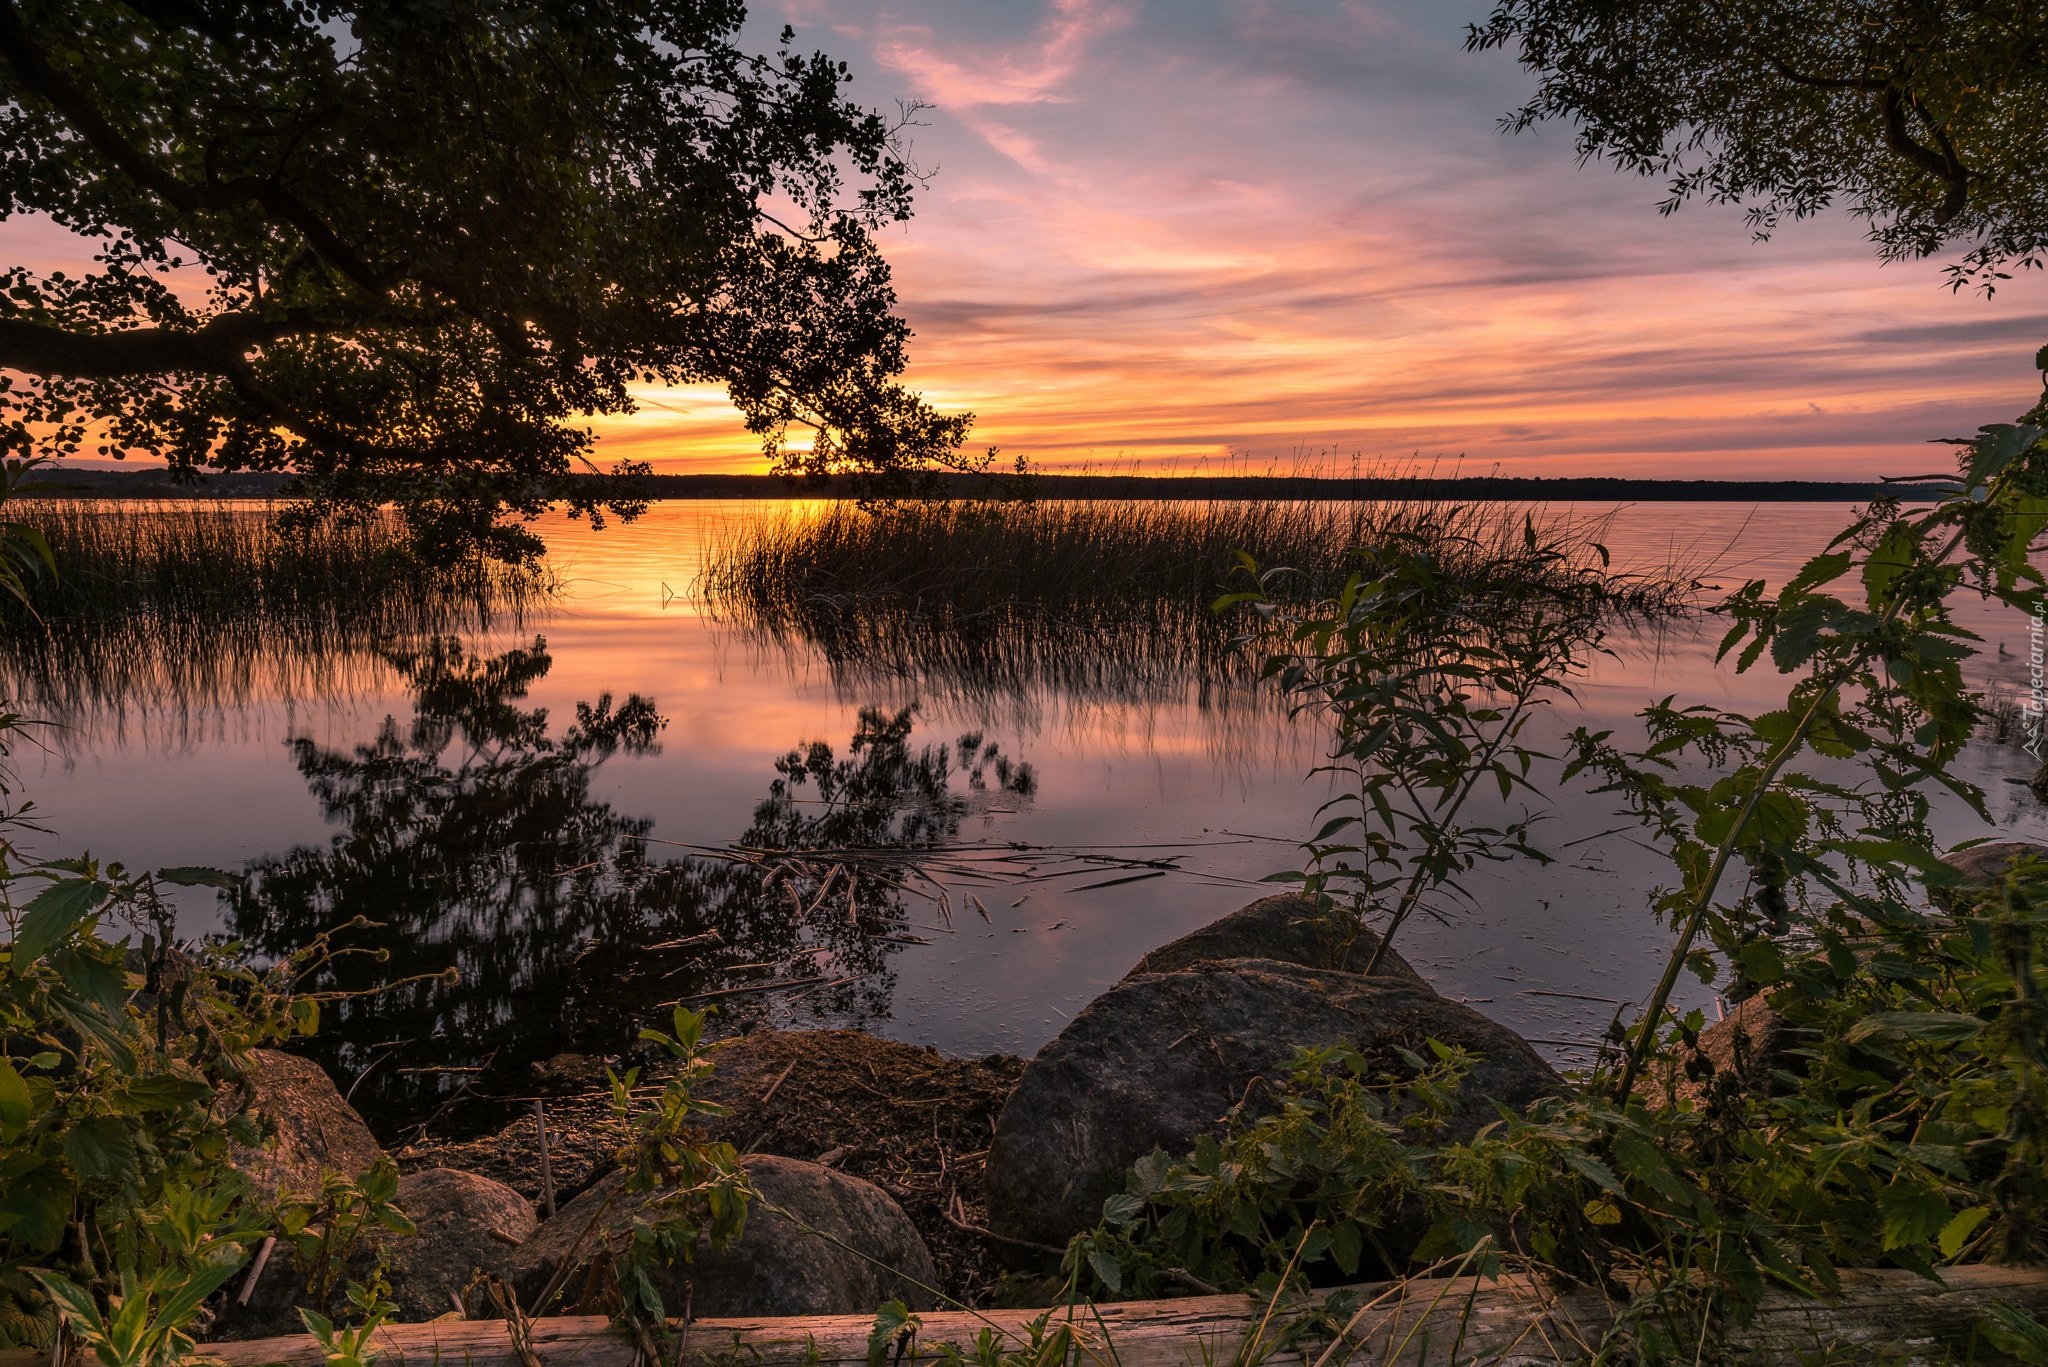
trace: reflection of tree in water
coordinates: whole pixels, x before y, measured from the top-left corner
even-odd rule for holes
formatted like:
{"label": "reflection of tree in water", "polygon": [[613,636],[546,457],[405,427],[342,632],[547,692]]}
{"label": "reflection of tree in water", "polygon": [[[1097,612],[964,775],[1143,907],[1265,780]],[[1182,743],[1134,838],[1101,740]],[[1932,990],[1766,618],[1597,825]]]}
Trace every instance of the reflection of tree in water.
{"label": "reflection of tree in water", "polygon": [[[522,705],[527,689],[551,667],[543,641],[483,659],[446,640],[393,660],[415,697],[410,727],[389,718],[374,741],[345,752],[294,739],[294,759],[337,833],[326,848],[306,847],[254,862],[232,910],[236,933],[259,950],[279,954],[359,915],[382,924],[352,941],[389,950],[388,961],[344,957],[323,986],[348,989],[455,968],[460,982],[430,976],[389,992],[336,1004],[312,1045],[345,1083],[367,1068],[353,1100],[386,1121],[420,1113],[467,1075],[438,1069],[482,1069],[487,1083],[522,1085],[527,1063],[566,1050],[617,1052],[658,1004],[753,983],[817,979],[815,986],[773,997],[737,994],[721,998],[727,1023],[760,1017],[772,999],[799,1013],[857,1022],[886,1014],[894,986],[887,958],[901,946],[877,935],[903,916],[900,894],[885,884],[864,887],[860,906],[792,895],[789,876],[764,882],[758,868],[725,860],[651,858],[649,819],[625,816],[590,795],[592,773],[613,754],[653,752],[663,722],[650,699],[578,703],[575,722],[557,738],[545,710]],[[757,851],[918,850],[953,838],[965,817],[994,793],[1029,794],[1033,776],[971,735],[954,747],[910,747],[914,713],[867,710],[844,759],[819,742],[786,755],[739,846]]]}

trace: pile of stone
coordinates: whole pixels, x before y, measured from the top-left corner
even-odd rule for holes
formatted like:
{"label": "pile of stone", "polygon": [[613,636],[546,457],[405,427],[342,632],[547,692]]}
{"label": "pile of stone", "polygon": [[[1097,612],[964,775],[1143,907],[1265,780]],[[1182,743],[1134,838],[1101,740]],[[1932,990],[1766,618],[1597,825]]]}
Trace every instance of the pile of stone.
{"label": "pile of stone", "polygon": [[[1433,990],[1396,952],[1383,953],[1367,931],[1337,944],[1308,900],[1290,895],[1265,898],[1149,954],[1026,1064],[1010,1059],[960,1060],[846,1031],[766,1032],[731,1045],[722,1083],[733,1104],[730,1139],[744,1150],[782,1146],[819,1160],[748,1151],[742,1160],[761,1196],[739,1241],[672,1272],[659,1287],[667,1303],[703,1316],[860,1314],[894,1298],[929,1309],[934,1285],[960,1279],[960,1239],[1042,1271],[1073,1235],[1096,1225],[1106,1199],[1124,1190],[1132,1164],[1156,1150],[1179,1157],[1238,1117],[1259,1115],[1303,1048],[1347,1043],[1391,1071],[1434,1039],[1476,1057],[1444,1136],[1455,1141],[1561,1087],[1562,1081],[1520,1036]],[[598,1287],[648,1198],[633,1196],[597,1141],[585,1146],[570,1198],[551,1219],[537,1220],[532,1193],[454,1166],[415,1166],[402,1178],[397,1199],[419,1228],[412,1238],[384,1236],[356,1256],[366,1265],[383,1253],[402,1320],[491,1313],[475,1289],[482,1273],[503,1279],[529,1311],[554,1287],[553,1313],[575,1308],[579,1288]],[[384,1156],[373,1135],[315,1064],[259,1050],[251,1080],[258,1110],[276,1131],[267,1148],[234,1156],[263,1194],[313,1193],[325,1171],[361,1172]],[[1683,1093],[1692,1074],[1733,1076],[1743,1085],[1769,1085],[1783,1024],[1760,997],[1699,1037],[1700,1068],[1676,1058],[1645,1080],[1652,1099]],[[968,1110],[984,1136],[1010,1078],[1017,1077],[970,1178],[943,1148],[930,1154],[946,1185],[894,1188],[924,1218],[915,1222],[883,1182],[912,1175],[901,1133],[881,1139],[876,1114]],[[299,1279],[281,1263],[221,1326],[227,1337],[295,1332]],[[517,1181],[524,1156],[517,1126],[491,1139],[442,1147],[440,1155]],[[2016,855],[2041,849],[2008,841],[1951,856],[1965,890],[1993,883]],[[865,1141],[873,1180],[834,1168]],[[869,1094],[881,1111],[863,1118],[852,1114]],[[1403,1230],[1380,1232],[1397,1257]],[[985,1197],[987,1230],[973,1223]]]}

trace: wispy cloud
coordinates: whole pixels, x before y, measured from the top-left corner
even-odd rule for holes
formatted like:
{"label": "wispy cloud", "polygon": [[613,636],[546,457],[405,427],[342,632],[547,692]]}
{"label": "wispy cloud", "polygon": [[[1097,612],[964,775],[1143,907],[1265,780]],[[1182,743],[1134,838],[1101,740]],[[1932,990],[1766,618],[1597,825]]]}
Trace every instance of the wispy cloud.
{"label": "wispy cloud", "polygon": [[[941,168],[912,225],[889,239],[904,309],[916,330],[914,381],[942,404],[978,413],[977,437],[1052,465],[1118,457],[1187,466],[1228,453],[1457,456],[1519,472],[1867,476],[1927,460],[1923,440],[2012,415],[2033,393],[2032,350],[2048,337],[2048,280],[2021,277],[1991,301],[1946,293],[1932,266],[1878,267],[1854,224],[1839,218],[1799,226],[1768,246],[1751,243],[1736,211],[1693,208],[1660,218],[1657,185],[1575,165],[1568,129],[1504,139],[1494,120],[1521,99],[1527,79],[1506,57],[1462,52],[1463,25],[1489,8],[1485,0],[806,0],[760,11],[828,30],[818,41],[853,60],[872,103],[912,95],[937,102],[917,152]],[[687,417],[651,411],[607,437],[670,468],[748,468],[752,443],[718,404],[693,395]]]}
{"label": "wispy cloud", "polygon": [[941,33],[933,24],[885,21],[874,43],[874,57],[883,67],[908,79],[916,95],[955,110],[994,105],[1030,104],[1072,98],[1068,90],[1099,38],[1123,26],[1130,16],[1122,7],[1095,0],[1050,0],[1038,25],[1021,40],[974,43]]}

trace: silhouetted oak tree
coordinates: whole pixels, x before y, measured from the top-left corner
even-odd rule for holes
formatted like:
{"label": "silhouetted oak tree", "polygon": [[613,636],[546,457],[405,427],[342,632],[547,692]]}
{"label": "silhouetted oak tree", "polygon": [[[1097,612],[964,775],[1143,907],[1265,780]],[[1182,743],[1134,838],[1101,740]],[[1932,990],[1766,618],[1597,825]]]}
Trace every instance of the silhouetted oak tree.
{"label": "silhouetted oak tree", "polygon": [[1953,284],[1993,288],[2017,266],[2039,267],[2048,248],[2048,22],[2036,0],[1500,0],[1488,21],[1470,29],[1471,48],[1512,47],[1541,80],[1537,93],[1504,123],[1517,131],[1554,117],[1575,121],[1581,154],[1669,180],[1668,212],[1692,197],[1746,206],[1758,234],[1841,201],[1871,223],[1871,236],[1886,259],[1918,258],[1955,245],[1965,253],[1946,268]]}
{"label": "silhouetted oak tree", "polygon": [[0,0],[0,216],[42,215],[87,240],[97,262],[85,271],[6,268],[0,294],[0,438],[11,450],[161,455],[181,470],[294,470],[314,512],[400,500],[426,546],[521,556],[536,543],[500,518],[565,496],[592,516],[638,508],[624,489],[567,478],[588,464],[583,415],[631,411],[630,381],[722,383],[781,470],[885,477],[951,462],[969,419],[942,416],[899,385],[907,335],[872,231],[908,215],[914,180],[891,123],[845,99],[846,66],[795,50],[788,30],[771,56],[737,46],[745,6],[734,0],[362,0]]}

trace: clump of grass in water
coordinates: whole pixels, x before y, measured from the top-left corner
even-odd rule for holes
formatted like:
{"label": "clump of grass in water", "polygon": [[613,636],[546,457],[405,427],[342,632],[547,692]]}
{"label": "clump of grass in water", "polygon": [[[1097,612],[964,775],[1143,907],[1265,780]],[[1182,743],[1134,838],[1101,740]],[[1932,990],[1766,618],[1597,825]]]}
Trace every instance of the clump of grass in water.
{"label": "clump of grass in water", "polygon": [[9,511],[47,541],[58,573],[40,575],[30,588],[31,613],[12,603],[0,607],[0,690],[62,720],[103,708],[218,706],[267,687],[293,694],[339,691],[370,679],[378,646],[515,622],[553,590],[548,573],[479,561],[446,566],[425,565],[410,553],[405,529],[395,517],[379,516],[297,532],[278,529],[273,504],[223,501],[19,499]]}
{"label": "clump of grass in water", "polygon": [[[714,611],[767,640],[800,640],[821,649],[837,673],[855,680],[922,675],[974,690],[1051,685],[1082,696],[1144,697],[1199,684],[1251,686],[1258,660],[1238,639],[1244,623],[1209,611],[1241,553],[1297,571],[1286,592],[1308,601],[1336,594],[1357,566],[1356,550],[1400,541],[1429,548],[1445,573],[1483,588],[1538,589],[1627,613],[1678,607],[1689,591],[1676,575],[1608,573],[1598,544],[1606,518],[1539,513],[1521,505],[1399,501],[1321,502],[1268,500],[1235,502],[1158,502],[918,503],[867,513],[847,504],[736,523],[711,542],[697,589]],[[1492,584],[1487,577],[1510,565],[1526,577],[1530,558],[1502,553],[1523,544],[1532,518],[1538,535],[1561,553],[1538,571],[1543,583]]]}

